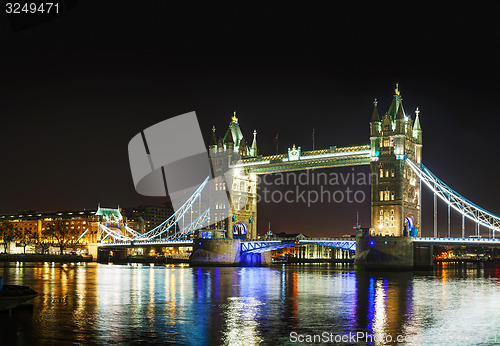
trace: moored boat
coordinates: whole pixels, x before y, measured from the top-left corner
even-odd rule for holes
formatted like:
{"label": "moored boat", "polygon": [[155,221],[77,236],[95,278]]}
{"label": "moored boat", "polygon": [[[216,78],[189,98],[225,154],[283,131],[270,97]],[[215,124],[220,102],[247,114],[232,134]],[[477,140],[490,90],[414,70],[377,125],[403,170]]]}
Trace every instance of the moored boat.
{"label": "moored boat", "polygon": [[28,286],[12,285],[2,285],[0,280],[0,310],[6,310],[11,309],[25,302],[38,296],[38,293],[29,287]]}

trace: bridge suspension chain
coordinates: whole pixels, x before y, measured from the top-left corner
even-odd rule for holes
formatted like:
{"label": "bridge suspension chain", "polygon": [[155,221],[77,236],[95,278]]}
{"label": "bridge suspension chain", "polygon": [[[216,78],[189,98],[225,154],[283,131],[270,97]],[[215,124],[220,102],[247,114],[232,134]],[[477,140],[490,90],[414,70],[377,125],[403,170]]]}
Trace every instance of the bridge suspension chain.
{"label": "bridge suspension chain", "polygon": [[422,163],[420,166],[406,157],[406,161],[411,168],[430,189],[446,203],[452,208],[456,210],[464,217],[466,217],[480,225],[484,226],[494,231],[500,231],[500,217],[493,214],[478,206],[456,192],[438,178],[426,167]]}
{"label": "bridge suspension chain", "polygon": [[[208,221],[210,217],[210,208],[208,208],[204,211],[199,210],[199,216],[193,220],[192,211],[193,205],[196,201],[201,199],[202,192],[209,181],[209,177],[208,176],[197,189],[175,213],[156,227],[145,233],[141,233],[125,225],[125,230],[131,235],[125,235],[100,223],[99,225],[106,235],[102,240],[110,237],[115,240],[131,242],[132,241],[146,241],[158,238],[167,233],[165,240],[175,240],[187,236],[198,229],[202,227],[204,223]],[[186,220],[184,216],[187,212],[191,212],[190,222],[186,225]],[[168,234],[171,229],[175,230],[172,234]],[[182,228],[179,223],[182,219]],[[199,203],[199,207],[201,207],[201,203]]]}

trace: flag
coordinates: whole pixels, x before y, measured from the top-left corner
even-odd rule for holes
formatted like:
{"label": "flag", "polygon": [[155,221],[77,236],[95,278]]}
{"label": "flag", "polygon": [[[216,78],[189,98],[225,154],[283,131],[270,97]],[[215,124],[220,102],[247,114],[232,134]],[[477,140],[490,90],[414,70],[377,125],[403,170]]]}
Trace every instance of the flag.
{"label": "flag", "polygon": [[277,133],[273,141],[275,144],[278,140],[278,135]]}

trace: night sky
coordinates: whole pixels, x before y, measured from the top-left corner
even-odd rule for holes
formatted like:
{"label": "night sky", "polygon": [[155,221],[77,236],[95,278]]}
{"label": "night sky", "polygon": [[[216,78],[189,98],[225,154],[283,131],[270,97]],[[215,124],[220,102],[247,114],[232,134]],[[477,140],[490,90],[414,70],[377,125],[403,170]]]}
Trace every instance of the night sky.
{"label": "night sky", "polygon": [[[306,150],[312,149],[311,133],[315,127],[316,148],[368,144],[370,119],[375,96],[379,101],[379,112],[383,114],[389,108],[396,82],[401,92],[406,113],[412,113],[418,105],[423,133],[423,163],[456,191],[495,214],[500,214],[498,174],[498,131],[500,123],[500,67],[498,11],[490,6],[467,8],[468,4],[444,3],[428,8],[416,1],[385,7],[377,2],[347,4],[331,6],[303,2],[297,5],[286,2],[247,1],[194,3],[158,1],[67,1],[65,14],[44,23],[6,16],[3,5],[0,15],[0,158],[0,214],[27,210],[46,211],[96,208],[98,203],[107,207],[161,204],[166,198],[146,198],[135,193],[129,167],[127,144],[136,133],[162,120],[191,111],[196,111],[207,144],[215,124],[218,136],[224,136],[232,114],[236,110],[245,139],[251,142],[253,129],[257,129],[260,154],[274,154],[273,139],[278,132],[280,153],[295,144]],[[313,236],[332,236],[350,233],[358,210],[362,226],[368,227],[370,222],[369,200],[360,204],[259,204],[259,233],[264,234],[270,221],[274,232],[303,233]],[[428,192],[424,197],[423,235],[432,234],[432,198]],[[461,225],[454,215],[456,236]],[[357,167],[355,172],[369,172],[368,167]],[[446,211],[443,204],[439,214],[444,216]],[[443,216],[439,223],[444,227],[446,220]],[[336,172],[351,172],[350,167]]]}

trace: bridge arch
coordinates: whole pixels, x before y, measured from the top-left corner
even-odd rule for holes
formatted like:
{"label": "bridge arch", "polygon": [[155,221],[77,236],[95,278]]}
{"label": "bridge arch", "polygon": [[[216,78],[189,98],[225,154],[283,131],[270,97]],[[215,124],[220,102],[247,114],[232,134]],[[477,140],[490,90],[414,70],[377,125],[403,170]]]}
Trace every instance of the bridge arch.
{"label": "bridge arch", "polygon": [[410,214],[407,214],[404,220],[404,225],[403,235],[406,236],[411,236],[413,231],[416,227],[416,222],[415,218],[413,214],[409,213]]}
{"label": "bridge arch", "polygon": [[232,230],[234,240],[235,239],[246,239],[247,232],[248,228],[248,224],[246,222],[242,221],[239,221],[234,224]]}

